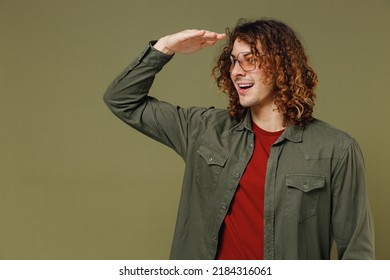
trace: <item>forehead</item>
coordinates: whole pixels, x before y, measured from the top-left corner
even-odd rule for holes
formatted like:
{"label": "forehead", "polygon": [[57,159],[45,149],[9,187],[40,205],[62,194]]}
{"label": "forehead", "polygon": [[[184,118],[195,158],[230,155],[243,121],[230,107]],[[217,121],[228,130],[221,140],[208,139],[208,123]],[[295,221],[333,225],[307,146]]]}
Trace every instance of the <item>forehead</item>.
{"label": "forehead", "polygon": [[[238,38],[234,41],[232,51],[231,53],[233,56],[236,55],[241,52],[250,52],[252,51],[251,47],[248,43],[243,40],[239,38]],[[261,49],[261,45],[259,41],[258,41],[256,45],[256,48],[259,52]]]}

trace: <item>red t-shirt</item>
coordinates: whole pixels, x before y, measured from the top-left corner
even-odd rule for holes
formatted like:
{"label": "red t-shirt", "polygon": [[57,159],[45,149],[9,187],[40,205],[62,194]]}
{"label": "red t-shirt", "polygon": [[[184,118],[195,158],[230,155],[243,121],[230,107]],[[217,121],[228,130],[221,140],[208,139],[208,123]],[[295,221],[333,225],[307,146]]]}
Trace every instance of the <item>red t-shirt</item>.
{"label": "red t-shirt", "polygon": [[263,259],[264,251],[264,188],[267,163],[272,145],[284,131],[270,132],[264,130],[252,123],[255,136],[254,152],[244,172],[230,207],[229,211],[226,216],[224,222],[220,235],[220,241],[216,259],[251,260],[256,260]]}

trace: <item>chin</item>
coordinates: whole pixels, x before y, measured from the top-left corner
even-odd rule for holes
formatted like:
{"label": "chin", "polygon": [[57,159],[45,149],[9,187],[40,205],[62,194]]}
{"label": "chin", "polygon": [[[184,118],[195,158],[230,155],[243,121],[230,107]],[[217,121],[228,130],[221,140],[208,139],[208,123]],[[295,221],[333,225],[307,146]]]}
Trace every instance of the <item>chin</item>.
{"label": "chin", "polygon": [[254,102],[253,102],[249,100],[241,100],[240,98],[240,105],[245,108],[251,107],[251,106],[255,105]]}

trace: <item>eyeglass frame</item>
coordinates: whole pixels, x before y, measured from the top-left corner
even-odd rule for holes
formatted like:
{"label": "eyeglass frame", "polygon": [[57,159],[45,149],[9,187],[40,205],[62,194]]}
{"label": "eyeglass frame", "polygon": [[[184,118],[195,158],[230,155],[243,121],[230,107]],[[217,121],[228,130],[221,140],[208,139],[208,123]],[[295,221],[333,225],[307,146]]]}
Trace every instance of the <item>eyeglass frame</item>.
{"label": "eyeglass frame", "polygon": [[253,64],[253,69],[248,70],[244,69],[240,62],[239,57],[240,55],[245,54],[251,54],[255,57],[257,58],[260,56],[265,56],[265,54],[259,55],[257,55],[252,52],[239,52],[235,58],[231,53],[229,57],[230,61],[230,73],[236,65],[237,61],[242,70],[246,72],[250,72],[256,69],[257,63],[259,61],[255,61],[257,62]]}

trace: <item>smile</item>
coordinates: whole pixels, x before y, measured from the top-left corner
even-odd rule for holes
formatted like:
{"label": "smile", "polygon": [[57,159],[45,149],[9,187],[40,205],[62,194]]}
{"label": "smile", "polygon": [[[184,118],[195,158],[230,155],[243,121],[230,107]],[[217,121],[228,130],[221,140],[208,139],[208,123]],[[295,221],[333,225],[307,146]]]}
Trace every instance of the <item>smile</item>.
{"label": "smile", "polygon": [[238,87],[241,89],[249,89],[250,88],[255,84],[251,83],[244,83],[242,84],[238,84]]}

